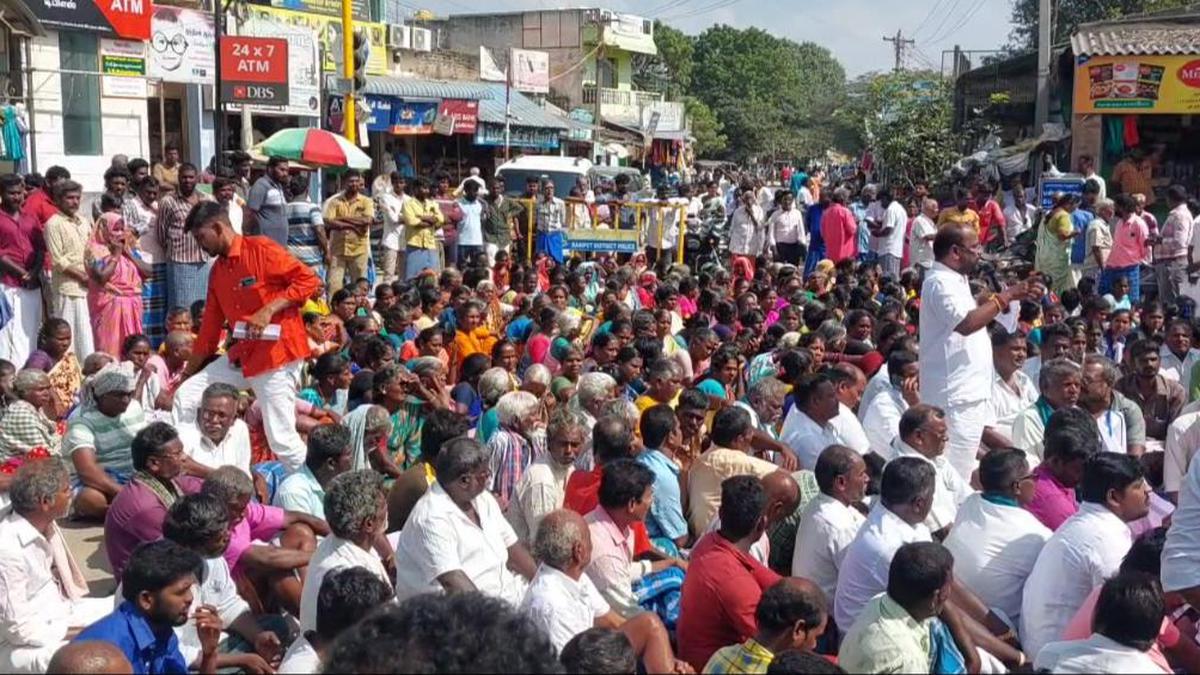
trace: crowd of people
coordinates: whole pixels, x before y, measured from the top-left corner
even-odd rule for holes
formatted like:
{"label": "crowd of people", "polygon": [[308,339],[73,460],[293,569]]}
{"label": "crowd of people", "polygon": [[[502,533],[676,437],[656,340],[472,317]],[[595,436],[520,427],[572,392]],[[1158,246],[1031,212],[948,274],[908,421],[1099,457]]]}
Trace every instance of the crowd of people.
{"label": "crowd of people", "polygon": [[[247,157],[201,172],[171,151],[161,165],[117,157],[90,212],[66,168],[0,180],[0,669],[15,672],[669,672],[742,673],[1167,672],[1200,670],[1195,604],[1200,604],[1200,425],[1200,352],[1188,294],[1196,244],[1186,190],[1171,186],[1163,226],[1150,225],[1152,196],[1122,193],[1090,171],[1082,202],[1064,194],[1043,214],[1017,186],[980,181],[939,202],[926,188],[831,183],[821,170],[795,171],[778,190],[731,174],[699,175],[696,186],[659,187],[650,199],[670,207],[638,217],[628,183],[575,187],[565,202],[549,180],[531,179],[521,200],[474,171],[462,183],[343,172],[340,190],[320,205],[310,200],[309,178],[272,157],[259,176]],[[67,518],[103,524],[102,552],[118,585],[115,597],[93,597],[57,523]],[[561,232],[577,222],[647,229],[645,250],[631,255],[573,252]],[[728,256],[674,258],[683,216],[689,228],[716,222],[728,236]],[[985,247],[1007,254],[1036,238],[1032,269],[985,267]],[[532,214],[536,242],[521,241]]]}

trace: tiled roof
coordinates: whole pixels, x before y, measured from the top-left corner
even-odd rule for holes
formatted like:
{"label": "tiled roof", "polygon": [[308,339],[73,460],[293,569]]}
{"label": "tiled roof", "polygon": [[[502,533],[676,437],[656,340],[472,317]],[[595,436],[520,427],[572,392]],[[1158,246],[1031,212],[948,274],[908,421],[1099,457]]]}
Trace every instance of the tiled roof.
{"label": "tiled roof", "polygon": [[1147,55],[1177,55],[1200,54],[1200,23],[1116,23],[1084,25],[1070,39],[1075,56]]}

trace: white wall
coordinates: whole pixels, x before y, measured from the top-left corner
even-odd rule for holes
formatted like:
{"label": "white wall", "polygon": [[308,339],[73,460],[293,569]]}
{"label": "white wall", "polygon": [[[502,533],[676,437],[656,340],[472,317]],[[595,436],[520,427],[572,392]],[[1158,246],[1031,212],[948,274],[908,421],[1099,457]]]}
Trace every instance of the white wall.
{"label": "white wall", "polygon": [[70,171],[74,180],[81,183],[86,192],[99,194],[103,189],[103,173],[110,165],[113,154],[124,154],[131,158],[138,157],[149,158],[148,123],[148,107],[146,99],[117,98],[101,96],[100,103],[102,138],[102,154],[97,156],[64,154],[60,64],[57,31],[49,31],[47,37],[36,37],[31,40],[33,79],[34,168],[42,173],[52,165],[62,165]]}

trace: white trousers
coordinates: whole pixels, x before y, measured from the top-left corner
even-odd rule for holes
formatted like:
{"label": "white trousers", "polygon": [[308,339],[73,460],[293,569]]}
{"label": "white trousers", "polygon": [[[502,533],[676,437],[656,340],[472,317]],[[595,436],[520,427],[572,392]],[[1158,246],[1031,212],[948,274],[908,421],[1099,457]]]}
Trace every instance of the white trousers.
{"label": "white trousers", "polygon": [[[53,308],[52,315],[65,321],[70,325],[72,332],[73,347],[77,358],[82,366],[85,359],[95,351],[91,321],[86,297],[73,297],[60,295],[53,299]],[[121,355],[117,354],[112,356],[119,361]]]}
{"label": "white trousers", "polygon": [[270,448],[287,470],[293,472],[299,469],[306,457],[306,445],[296,429],[296,416],[295,407],[303,360],[297,360],[275,369],[247,378],[241,370],[233,367],[226,356],[221,356],[182,384],[175,395],[172,416],[176,425],[191,424],[195,422],[203,391],[211,384],[217,382],[227,383],[239,389],[252,388],[262,411],[265,430]]}
{"label": "white trousers", "polygon": [[972,474],[978,466],[978,455],[984,428],[989,418],[989,409],[987,400],[950,406],[945,409],[948,435],[948,439],[945,449],[946,458],[965,480],[970,481]]}
{"label": "white trousers", "polygon": [[33,336],[37,335],[42,322],[42,298],[40,289],[28,289],[17,287],[3,286],[3,293],[13,312],[12,318],[0,332],[0,358],[11,362],[18,370],[23,367],[33,348]]}
{"label": "white trousers", "polygon": [[85,627],[113,612],[113,596],[106,597],[86,597],[75,601],[63,600],[67,607],[67,616],[65,621],[59,620],[48,621],[44,626],[43,635],[39,637],[40,646],[13,646],[5,643],[0,645],[0,671],[8,673],[45,673],[54,654],[58,649],[67,643],[66,633],[69,628]]}
{"label": "white trousers", "polygon": [[489,267],[495,265],[495,256],[501,249],[509,253],[511,245],[506,245],[502,247],[493,243],[484,243],[484,249],[488,258],[488,263]]}

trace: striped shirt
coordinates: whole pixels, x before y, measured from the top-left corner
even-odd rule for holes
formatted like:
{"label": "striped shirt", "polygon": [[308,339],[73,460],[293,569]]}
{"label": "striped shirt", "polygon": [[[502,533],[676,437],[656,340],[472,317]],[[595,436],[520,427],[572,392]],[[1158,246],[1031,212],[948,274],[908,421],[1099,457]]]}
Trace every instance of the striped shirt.
{"label": "striped shirt", "polygon": [[321,266],[324,262],[324,253],[321,248],[317,235],[318,228],[323,227],[324,223],[320,207],[312,202],[306,201],[294,201],[287,204],[286,211],[288,225],[287,244],[288,251],[301,262],[312,267]]}
{"label": "striped shirt", "polygon": [[184,231],[184,225],[187,217],[193,207],[203,201],[208,201],[213,198],[199,192],[193,192],[191,198],[183,198],[174,193],[160,197],[157,224],[159,239],[164,248],[167,261],[179,263],[203,263],[209,259],[192,236]]}
{"label": "striped shirt", "polygon": [[63,440],[63,453],[68,456],[80,449],[91,449],[95,454],[96,460],[101,468],[119,472],[132,473],[131,444],[134,437],[147,424],[142,406],[136,400],[131,402],[123,414],[117,417],[110,417],[94,409],[85,411],[71,420]]}

